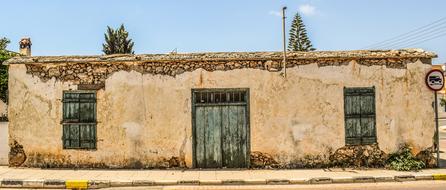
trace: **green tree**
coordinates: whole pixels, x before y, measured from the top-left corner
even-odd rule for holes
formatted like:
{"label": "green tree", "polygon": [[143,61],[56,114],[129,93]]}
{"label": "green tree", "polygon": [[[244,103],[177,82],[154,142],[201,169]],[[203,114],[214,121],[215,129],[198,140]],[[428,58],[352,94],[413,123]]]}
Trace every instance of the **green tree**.
{"label": "green tree", "polygon": [[289,34],[289,39],[288,50],[291,51],[313,51],[316,49],[314,48],[313,48],[312,44],[307,35],[306,29],[301,17],[300,17],[299,13],[296,13],[292,22],[291,28]]}
{"label": "green tree", "polygon": [[5,50],[7,46],[10,42],[10,40],[4,37],[2,38],[0,38],[0,50]]}
{"label": "green tree", "polygon": [[7,102],[7,98],[8,80],[8,67],[2,64],[4,61],[14,56],[16,56],[19,54],[17,53],[6,50],[7,45],[10,43],[9,39],[5,38],[1,38],[0,41],[0,99],[5,102]]}
{"label": "green tree", "polygon": [[108,55],[111,54],[134,54],[133,48],[134,44],[130,38],[128,37],[128,33],[125,29],[124,25],[123,24],[118,28],[120,29],[114,29],[109,26],[107,26],[107,32],[104,34],[105,38],[105,43],[103,43],[103,52]]}

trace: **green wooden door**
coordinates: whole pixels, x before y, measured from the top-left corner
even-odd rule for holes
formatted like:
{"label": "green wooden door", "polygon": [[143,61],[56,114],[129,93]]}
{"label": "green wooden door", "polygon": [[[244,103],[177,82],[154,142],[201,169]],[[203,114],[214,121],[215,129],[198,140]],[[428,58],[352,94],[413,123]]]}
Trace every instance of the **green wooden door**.
{"label": "green wooden door", "polygon": [[208,89],[204,90],[193,90],[193,106],[194,110],[193,114],[194,142],[194,156],[195,167],[200,168],[243,168],[248,167],[248,152],[249,148],[248,139],[249,134],[248,131],[248,95],[247,90],[215,89]]}

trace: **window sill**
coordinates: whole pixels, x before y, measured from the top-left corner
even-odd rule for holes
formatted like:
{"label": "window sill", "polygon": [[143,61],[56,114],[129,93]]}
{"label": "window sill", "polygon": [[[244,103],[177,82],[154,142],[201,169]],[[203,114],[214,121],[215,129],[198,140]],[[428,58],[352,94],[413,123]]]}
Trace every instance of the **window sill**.
{"label": "window sill", "polygon": [[63,148],[63,150],[71,150],[86,151],[97,151],[97,148]]}

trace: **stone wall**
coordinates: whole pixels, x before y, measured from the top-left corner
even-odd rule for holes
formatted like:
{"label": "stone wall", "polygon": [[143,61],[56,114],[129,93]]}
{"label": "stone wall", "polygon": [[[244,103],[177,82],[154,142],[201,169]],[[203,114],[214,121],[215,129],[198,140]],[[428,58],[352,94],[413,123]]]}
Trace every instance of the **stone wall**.
{"label": "stone wall", "polygon": [[[41,167],[83,167],[140,168],[192,167],[191,88],[250,88],[250,127],[251,159],[252,167],[321,167],[345,158],[349,151],[364,153],[364,149],[373,156],[364,159],[375,159],[396,151],[401,144],[410,144],[416,154],[432,146],[434,132],[431,106],[432,94],[424,85],[424,75],[430,68],[430,60],[423,58],[372,58],[368,57],[346,58],[289,59],[286,79],[276,70],[280,70],[280,58],[250,59],[202,60],[150,60],[144,57],[130,62],[128,57],[108,62],[93,61],[101,58],[93,57],[76,58],[64,57],[71,62],[56,61],[56,59],[42,58],[33,62],[32,58],[22,58],[26,64],[15,64],[9,61],[10,83],[10,118],[9,140],[11,147],[21,146],[26,159],[20,166]],[[86,87],[98,87],[97,99],[97,150],[63,150],[61,140],[62,94],[63,90],[75,90]],[[378,146],[360,149],[346,148],[344,140],[343,87],[365,87],[376,86],[376,118]]]}
{"label": "stone wall", "polygon": [[[54,77],[58,80],[67,82],[69,81],[75,84],[103,84],[108,77],[114,73],[120,71],[136,71],[142,74],[164,75],[175,76],[187,72],[192,72],[198,69],[203,69],[207,71],[224,71],[247,68],[271,71],[282,71],[282,60],[240,60],[232,61],[228,61],[184,61],[162,62],[142,62],[138,61],[130,62],[122,62],[118,61],[111,63],[94,63],[84,62],[68,64],[55,64],[51,66],[40,64],[26,64],[28,74],[41,78],[44,82]],[[314,60],[289,60],[286,67],[289,68],[315,63],[320,67],[327,66],[333,66],[348,65],[350,59],[318,59]],[[357,63],[365,65],[384,65],[390,68],[405,68],[407,63],[418,61],[415,57],[410,59],[384,59],[380,60],[372,59],[363,59],[357,60]]]}

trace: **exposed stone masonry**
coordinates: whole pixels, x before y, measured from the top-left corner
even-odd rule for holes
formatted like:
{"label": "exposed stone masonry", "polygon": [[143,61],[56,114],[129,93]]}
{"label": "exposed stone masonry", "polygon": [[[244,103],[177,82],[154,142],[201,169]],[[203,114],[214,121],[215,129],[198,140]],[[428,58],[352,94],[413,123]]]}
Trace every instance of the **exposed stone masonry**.
{"label": "exposed stone masonry", "polygon": [[360,146],[352,145],[345,146],[335,151],[334,154],[330,155],[330,159],[331,165],[335,166],[346,167],[382,167],[385,165],[387,158],[387,154],[382,151],[376,143],[372,145],[364,145]]}
{"label": "exposed stone masonry", "polygon": [[[137,61],[131,62],[112,62],[108,63],[98,62],[72,63],[46,64],[26,64],[27,69],[27,73],[37,76],[44,81],[46,81],[54,77],[58,80],[65,81],[69,81],[75,84],[103,84],[109,75],[121,70],[130,71],[136,71],[145,74],[164,75],[175,76],[187,72],[191,72],[200,68],[210,71],[224,71],[238,69],[248,68],[272,71],[280,71],[282,68],[282,60],[259,60],[219,61],[186,61],[171,61],[141,62]],[[405,59],[360,59],[356,60],[359,64],[368,65],[385,65],[394,68],[405,68],[406,64],[410,62],[415,62],[418,58],[409,58]],[[309,64],[316,63],[321,67],[326,66],[333,66],[346,65],[353,59],[327,59],[315,60],[311,59],[305,60],[296,60],[287,61],[287,68],[292,67]]]}
{"label": "exposed stone masonry", "polygon": [[9,166],[17,167],[22,165],[25,161],[27,158],[27,157],[23,149],[23,146],[18,143],[18,142],[14,140],[12,144],[10,144],[9,161]]}
{"label": "exposed stone masonry", "polygon": [[[335,167],[339,167],[346,168],[344,167],[361,168],[379,168],[386,167],[387,161],[389,159],[389,155],[382,151],[377,143],[371,145],[347,145],[338,149],[334,152],[329,154],[329,156],[309,155],[301,159],[292,161],[288,163],[280,163],[276,161],[274,157],[266,153],[258,152],[252,152],[250,157],[251,161],[251,168],[285,168],[289,169],[300,168],[314,168]],[[419,160],[425,163],[426,168],[432,168],[436,166],[436,161],[433,155],[434,149],[431,147],[419,152],[415,157]]]}
{"label": "exposed stone masonry", "polygon": [[[232,52],[230,53],[201,53],[179,54],[157,54],[135,55],[124,55],[120,54],[101,56],[51,56],[15,57],[5,62],[5,64],[26,64],[27,69],[27,73],[37,76],[44,81],[46,81],[54,77],[58,80],[72,82],[76,84],[103,84],[105,80],[109,76],[115,72],[122,70],[129,71],[136,71],[145,74],[176,76],[185,72],[190,72],[201,68],[208,71],[223,71],[247,68],[266,70],[272,72],[281,70],[283,66],[282,56],[282,52],[242,52],[238,53]],[[373,65],[384,65],[390,68],[406,68],[407,63],[415,62],[419,60],[426,64],[431,64],[430,59],[437,56],[435,54],[416,49],[411,49],[407,50],[380,50],[368,51],[364,50],[354,51],[329,51],[307,52],[288,52],[287,63],[287,67],[297,67],[295,66],[317,63],[319,67],[346,65],[355,60],[358,64],[370,66]]]}

